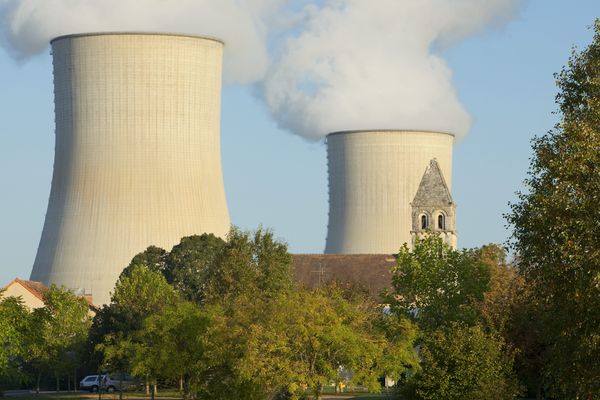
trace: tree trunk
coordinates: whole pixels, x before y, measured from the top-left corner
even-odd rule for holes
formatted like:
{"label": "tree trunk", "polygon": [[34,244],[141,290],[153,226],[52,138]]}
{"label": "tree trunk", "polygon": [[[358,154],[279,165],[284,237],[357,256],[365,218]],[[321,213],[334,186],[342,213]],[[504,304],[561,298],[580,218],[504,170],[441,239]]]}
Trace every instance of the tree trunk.
{"label": "tree trunk", "polygon": [[154,384],[152,385],[151,396],[151,400],[155,400],[156,389],[156,385]]}
{"label": "tree trunk", "polygon": [[157,383],[153,384],[153,393],[156,394],[158,393],[157,388],[157,384],[155,384]]}
{"label": "tree trunk", "polygon": [[182,392],[183,392],[184,388],[183,383],[183,377],[180,377],[179,384],[179,391]]}
{"label": "tree trunk", "polygon": [[191,387],[191,381],[189,377],[189,376],[185,379],[182,377],[180,381],[183,394],[183,399],[186,400],[192,400],[196,398],[196,394],[192,392]]}
{"label": "tree trunk", "polygon": [[322,390],[322,388],[321,384],[318,384],[315,388],[315,400],[319,400],[320,399],[320,395]]}
{"label": "tree trunk", "polygon": [[119,400],[123,400],[123,383],[122,381],[123,377],[123,373],[120,374],[119,383]]}
{"label": "tree trunk", "polygon": [[56,377],[56,392],[59,392],[60,390],[60,384],[59,379],[56,375],[55,379]]}
{"label": "tree trunk", "polygon": [[150,394],[150,387],[148,377],[146,377],[145,384],[145,394],[148,395]]}
{"label": "tree trunk", "polygon": [[38,372],[36,387],[36,395],[39,395],[40,389],[41,373],[41,371]]}

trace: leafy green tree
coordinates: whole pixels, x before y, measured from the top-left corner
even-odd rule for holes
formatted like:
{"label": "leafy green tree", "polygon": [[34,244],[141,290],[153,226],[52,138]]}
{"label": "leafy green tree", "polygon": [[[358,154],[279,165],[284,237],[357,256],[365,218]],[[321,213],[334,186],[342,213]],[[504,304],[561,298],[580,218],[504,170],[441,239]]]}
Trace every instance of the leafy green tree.
{"label": "leafy green tree", "polygon": [[36,377],[35,382],[36,393],[40,393],[40,385],[43,372],[48,370],[49,368],[51,354],[47,351],[45,338],[46,336],[46,328],[47,314],[41,309],[34,309],[31,314],[31,328],[28,332],[26,346],[28,352],[26,361],[28,368]]}
{"label": "leafy green tree", "polygon": [[178,292],[166,282],[165,278],[160,272],[154,271],[144,265],[134,265],[127,274],[121,276],[117,282],[111,298],[111,303],[99,310],[95,318],[93,335],[101,339],[104,335],[117,333],[126,335],[140,329],[145,318],[149,315],[159,311],[166,306],[174,304],[179,298]]}
{"label": "leafy green tree", "polygon": [[293,279],[291,270],[292,258],[287,249],[287,245],[275,239],[274,234],[268,230],[259,229],[252,233],[242,231],[236,228],[232,228],[227,237],[227,242],[217,260],[213,263],[208,265],[205,278],[205,301],[209,303],[225,302],[242,294],[252,297],[271,296],[284,291],[290,290],[293,286]]}
{"label": "leafy green tree", "polygon": [[418,336],[418,329],[409,319],[404,316],[390,314],[382,310],[376,317],[374,323],[375,328],[384,335],[385,338],[383,350],[377,360],[378,368],[383,376],[390,378],[399,384],[403,380],[406,374],[412,374],[420,369],[420,362],[417,354],[414,349]]}
{"label": "leafy green tree", "polygon": [[478,304],[483,300],[484,294],[488,289],[490,277],[489,269],[477,257],[474,251],[468,250],[456,251],[446,244],[437,235],[430,235],[421,240],[417,240],[411,252],[405,244],[400,250],[397,265],[392,272],[393,293],[386,296],[392,312],[409,317],[424,329],[434,329],[453,321],[460,321],[470,324],[476,323],[479,318]]}
{"label": "leafy green tree", "polygon": [[[234,325],[227,330],[231,332],[238,332],[246,338],[241,347],[243,356],[235,363],[236,369],[242,378],[255,381],[264,388],[267,395],[272,396],[283,388],[293,396],[300,396],[307,385],[315,398],[319,398],[324,386],[331,383],[352,382],[364,385],[375,391],[379,390],[378,379],[383,372],[379,360],[386,346],[386,336],[375,328],[374,320],[378,314],[375,306],[368,308],[361,303],[353,303],[344,298],[338,290],[319,290],[315,291],[297,290],[269,299],[265,302],[247,303],[247,307],[238,307],[239,311],[247,315],[248,307],[256,309],[249,312],[255,316],[250,322],[242,317],[229,320]],[[400,365],[408,362],[403,356],[416,361],[414,355],[407,352],[395,360]],[[346,375],[343,371],[352,371]]]}
{"label": "leafy green tree", "polygon": [[245,232],[233,227],[225,243],[210,263],[205,263],[206,268],[202,285],[201,305],[212,317],[207,353],[212,363],[207,362],[207,369],[203,376],[203,382],[200,386],[199,397],[205,399],[227,399],[231,398],[262,399],[274,390],[267,380],[241,373],[245,368],[243,360],[251,339],[247,334],[250,327],[259,325],[263,326],[267,302],[294,290],[291,266],[291,257],[285,244],[275,239],[273,233],[267,230],[259,229],[254,232]]}
{"label": "leafy green tree", "polygon": [[507,262],[505,249],[495,244],[489,244],[475,250],[475,256],[484,264],[485,264],[490,272],[490,280],[489,289],[484,294],[484,298],[480,305],[480,312],[484,326],[496,332],[504,335],[510,329],[511,319],[515,311],[515,307],[522,305],[520,299],[523,295],[525,290],[524,280],[515,267]]}
{"label": "leafy green tree", "polygon": [[43,295],[44,307],[33,310],[32,323],[37,332],[33,332],[30,350],[32,361],[40,369],[46,366],[53,371],[56,379],[56,391],[60,390],[60,377],[69,374],[75,370],[81,357],[91,324],[91,318],[89,314],[89,305],[84,298],[76,295],[63,287],[59,287],[53,284]]}
{"label": "leafy green tree", "polygon": [[208,270],[214,267],[215,263],[221,254],[225,245],[224,240],[212,234],[201,234],[182,238],[179,244],[173,247],[171,251],[166,257],[166,265],[164,270],[164,274],[168,281],[170,283],[182,293],[185,298],[191,301],[200,302],[203,300],[205,294],[206,276]]}
{"label": "leafy green tree", "polygon": [[508,346],[515,349],[515,369],[519,378],[526,386],[529,395],[541,398],[542,382],[541,372],[543,364],[543,345],[540,337],[543,324],[533,305],[536,300],[531,298],[531,291],[516,266],[506,261],[506,249],[494,244],[489,244],[475,250],[477,256],[490,270],[491,275],[490,288],[485,294],[480,306],[482,324],[488,332],[493,332],[502,336]]}
{"label": "leafy green tree", "polygon": [[129,274],[121,276],[117,283],[109,305],[100,310],[96,316],[90,337],[96,349],[101,354],[103,367],[115,372],[129,372],[132,360],[136,355],[134,351],[138,333],[142,328],[144,321],[148,316],[156,314],[165,308],[177,304],[180,300],[180,294],[169,284],[161,273],[150,269],[144,265],[136,265],[131,268]]}
{"label": "leafy green tree", "polygon": [[513,229],[513,247],[519,258],[518,266],[531,290],[532,299],[542,317],[544,340],[546,347],[545,370],[547,382],[555,396],[566,399],[600,399],[600,248],[600,127],[600,20],[596,20],[593,42],[583,51],[573,53],[567,66],[556,76],[559,89],[556,99],[562,119],[552,131],[533,140],[533,155],[526,184],[527,191],[521,193],[507,218]]}
{"label": "leafy green tree", "polygon": [[203,382],[205,373],[214,362],[207,357],[207,337],[210,324],[210,315],[201,309],[197,304],[190,302],[180,302],[172,306],[167,307],[145,319],[141,330],[137,333],[133,350],[135,354],[132,361],[132,372],[169,380],[183,379],[184,399],[194,399]]}
{"label": "leafy green tree", "polygon": [[146,250],[134,256],[134,257],[130,263],[122,272],[120,276],[121,277],[130,275],[135,266],[140,265],[144,265],[152,271],[159,272],[163,273],[166,268],[166,262],[167,252],[163,249],[159,247],[153,246],[149,246]]}
{"label": "leafy green tree", "polygon": [[[292,259],[285,243],[275,239],[271,231],[260,229],[254,232],[244,232],[234,228],[229,233],[227,243],[209,234],[185,238],[168,254],[153,252],[164,264],[164,269],[133,265],[119,278],[111,303],[96,314],[93,335],[104,358],[104,366],[114,371],[129,370],[150,380],[183,378],[186,398],[217,399],[243,398],[247,400],[284,397],[297,398],[309,387],[318,397],[324,384],[348,380],[378,389],[377,379],[384,373],[399,375],[405,368],[419,363],[412,348],[417,329],[406,319],[385,318],[371,298],[355,288],[332,285],[314,292],[299,289],[294,285],[291,266]],[[150,259],[150,254],[141,254],[139,259]],[[341,366],[352,373],[343,375]]]}
{"label": "leafy green tree", "polygon": [[114,308],[120,318],[120,323],[123,326],[116,326],[122,331],[127,331],[138,330],[141,326],[143,321],[147,315],[160,311],[166,306],[174,304],[180,297],[178,292],[171,286],[168,283],[161,273],[152,270],[144,265],[138,265],[133,267],[129,276],[124,276],[117,281],[114,292],[111,297],[111,302],[109,306]]}
{"label": "leafy green tree", "polygon": [[24,361],[27,357],[28,351],[27,347],[28,337],[31,327],[31,320],[29,311],[23,303],[21,298],[9,297],[3,297],[1,289],[0,291],[0,378],[9,382],[21,382],[27,380],[27,374],[24,368]]}
{"label": "leafy green tree", "polygon": [[544,378],[543,374],[545,362],[544,354],[546,346],[543,339],[545,326],[542,315],[537,311],[536,299],[532,297],[532,291],[526,286],[523,292],[518,296],[512,309],[509,322],[506,327],[503,336],[508,345],[515,350],[515,369],[520,380],[525,386],[528,397],[543,398],[544,384]]}
{"label": "leafy green tree", "polygon": [[420,353],[422,360],[422,370],[409,380],[409,384],[404,390],[408,399],[421,400],[509,400],[518,398],[521,391],[518,381],[512,369],[513,355],[507,351],[502,339],[496,335],[486,334],[480,326],[470,326],[454,322],[425,336],[421,344]]}

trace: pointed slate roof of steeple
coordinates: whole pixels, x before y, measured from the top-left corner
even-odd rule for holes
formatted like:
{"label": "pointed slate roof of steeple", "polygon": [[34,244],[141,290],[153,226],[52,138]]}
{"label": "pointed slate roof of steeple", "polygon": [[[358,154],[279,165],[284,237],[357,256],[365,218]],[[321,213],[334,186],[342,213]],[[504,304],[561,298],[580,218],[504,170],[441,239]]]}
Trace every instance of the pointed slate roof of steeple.
{"label": "pointed slate roof of steeple", "polygon": [[434,157],[426,169],[416,194],[411,204],[414,206],[440,206],[453,203],[453,200],[438,163]]}

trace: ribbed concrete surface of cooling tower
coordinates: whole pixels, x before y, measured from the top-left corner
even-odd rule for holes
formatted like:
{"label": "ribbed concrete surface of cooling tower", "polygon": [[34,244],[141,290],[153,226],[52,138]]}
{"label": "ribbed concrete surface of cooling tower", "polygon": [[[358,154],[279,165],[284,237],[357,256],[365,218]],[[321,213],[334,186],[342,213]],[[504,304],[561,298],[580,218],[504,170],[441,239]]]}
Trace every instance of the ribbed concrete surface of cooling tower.
{"label": "ribbed concrete surface of cooling tower", "polygon": [[327,136],[329,183],[329,221],[325,252],[329,254],[388,254],[397,253],[403,243],[411,244],[412,220],[410,203],[414,198],[425,170],[433,158],[437,160],[448,187],[451,188],[452,155],[454,135],[437,132],[383,130],[379,131],[353,131],[333,133]]}
{"label": "ribbed concrete surface of cooling tower", "polygon": [[52,40],[54,72],[56,135],[54,170],[47,214],[31,278],[49,284],[54,283],[91,293],[95,304],[106,303],[120,273],[134,255],[151,244],[170,250],[183,236],[207,232],[225,236],[230,225],[222,176],[220,152],[220,103],[223,43],[214,39],[182,35],[143,33],[99,33],[63,36]]}

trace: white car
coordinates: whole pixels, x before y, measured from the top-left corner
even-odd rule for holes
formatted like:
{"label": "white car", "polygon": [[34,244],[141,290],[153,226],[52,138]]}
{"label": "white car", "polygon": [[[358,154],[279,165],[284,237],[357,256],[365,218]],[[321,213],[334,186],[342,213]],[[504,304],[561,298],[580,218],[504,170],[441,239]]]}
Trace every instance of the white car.
{"label": "white car", "polygon": [[80,390],[88,390],[91,392],[97,392],[99,389],[101,385],[100,381],[101,379],[104,375],[88,375],[80,381],[79,386]]}
{"label": "white car", "polygon": [[88,390],[91,392],[96,392],[99,390],[105,390],[108,392],[113,392],[117,390],[132,390],[136,389],[138,385],[138,381],[131,376],[126,374],[103,374],[101,375],[89,375],[82,379],[79,386],[81,390]]}

